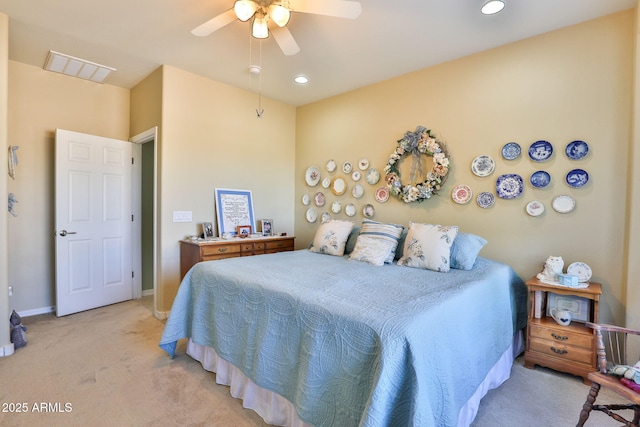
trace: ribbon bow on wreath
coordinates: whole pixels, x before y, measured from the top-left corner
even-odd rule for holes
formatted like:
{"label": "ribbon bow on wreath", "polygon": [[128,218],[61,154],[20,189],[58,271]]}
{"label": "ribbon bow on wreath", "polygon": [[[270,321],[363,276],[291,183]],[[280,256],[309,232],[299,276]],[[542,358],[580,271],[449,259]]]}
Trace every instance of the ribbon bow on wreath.
{"label": "ribbon bow on wreath", "polygon": [[[430,130],[422,126],[418,126],[414,132],[407,131],[402,139],[397,141],[398,145],[390,157],[384,169],[386,176],[386,182],[391,194],[401,199],[406,203],[428,199],[439,191],[449,172],[450,162],[443,144],[432,135]],[[415,184],[403,185],[398,168],[399,161],[407,155],[412,155],[412,163],[409,177],[412,184],[418,178],[423,180]],[[433,169],[425,175],[423,171],[422,155],[432,156],[433,160]]]}

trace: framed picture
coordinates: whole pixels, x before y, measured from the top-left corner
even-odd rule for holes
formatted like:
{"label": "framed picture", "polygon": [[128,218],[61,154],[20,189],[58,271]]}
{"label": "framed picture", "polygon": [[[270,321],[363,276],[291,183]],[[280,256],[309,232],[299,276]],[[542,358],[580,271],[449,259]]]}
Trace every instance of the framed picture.
{"label": "framed picture", "polygon": [[262,234],[264,236],[269,236],[273,234],[273,221],[270,219],[262,219],[261,221],[260,219]]}
{"label": "framed picture", "polygon": [[252,234],[252,227],[249,225],[239,225],[241,226],[237,226],[236,231],[238,237],[247,237]]}
{"label": "framed picture", "polygon": [[216,216],[219,235],[221,236],[225,233],[236,235],[238,226],[250,226],[252,230],[255,229],[255,222],[252,198],[252,192],[248,190],[220,189],[215,188],[215,194]]}
{"label": "framed picture", "polygon": [[571,312],[572,318],[573,321],[582,322],[590,321],[591,305],[591,300],[582,297],[563,295],[558,295],[548,291],[547,304],[547,308],[546,310],[547,316],[551,316],[550,312],[552,308],[556,308],[559,310],[566,310]]}
{"label": "framed picture", "polygon": [[208,239],[210,239],[214,237],[213,232],[213,226],[211,222],[206,222],[202,224],[203,233],[203,238]]}

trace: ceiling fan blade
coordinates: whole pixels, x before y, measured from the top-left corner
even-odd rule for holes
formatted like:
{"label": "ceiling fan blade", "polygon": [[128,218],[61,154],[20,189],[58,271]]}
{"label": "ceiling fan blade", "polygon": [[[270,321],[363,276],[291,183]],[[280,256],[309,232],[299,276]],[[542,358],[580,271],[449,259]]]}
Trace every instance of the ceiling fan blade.
{"label": "ceiling fan blade", "polygon": [[341,18],[354,19],[358,18],[362,11],[361,4],[356,1],[332,0],[289,0],[290,9],[295,12],[315,14],[338,17]]}
{"label": "ceiling fan blade", "polygon": [[276,27],[271,30],[271,33],[284,54],[289,56],[297,54],[300,50],[299,46],[294,39],[290,31],[285,27]]}
{"label": "ceiling fan blade", "polygon": [[227,11],[200,25],[192,30],[191,33],[196,36],[204,37],[209,35],[221,28],[229,24],[237,19],[237,17],[233,9]]}

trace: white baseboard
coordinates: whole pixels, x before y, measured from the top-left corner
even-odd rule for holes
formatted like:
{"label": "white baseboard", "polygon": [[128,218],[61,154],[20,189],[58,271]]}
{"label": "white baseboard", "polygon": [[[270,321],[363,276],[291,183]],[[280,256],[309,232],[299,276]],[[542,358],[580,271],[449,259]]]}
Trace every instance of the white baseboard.
{"label": "white baseboard", "polygon": [[156,292],[155,291],[152,287],[152,289],[143,290],[142,293],[142,295],[143,297],[152,295]]}
{"label": "white baseboard", "polygon": [[47,314],[55,312],[55,306],[52,306],[48,307],[44,307],[30,310],[26,310],[18,312],[18,314],[22,317],[28,317],[43,314]]}
{"label": "white baseboard", "polygon": [[170,313],[170,311],[162,311],[154,310],[154,317],[155,317],[160,320],[164,320],[168,318]]}
{"label": "white baseboard", "polygon": [[10,343],[5,345],[0,348],[0,357],[4,357],[12,355],[14,352],[15,348],[13,343]]}

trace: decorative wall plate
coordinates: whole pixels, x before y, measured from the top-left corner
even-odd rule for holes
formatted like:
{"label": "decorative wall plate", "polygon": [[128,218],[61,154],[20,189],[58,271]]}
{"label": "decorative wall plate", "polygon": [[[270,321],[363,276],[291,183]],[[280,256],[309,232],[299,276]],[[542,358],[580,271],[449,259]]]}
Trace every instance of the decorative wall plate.
{"label": "decorative wall plate", "polygon": [[321,222],[324,223],[330,221],[332,219],[330,213],[328,212],[324,212],[321,217]]}
{"label": "decorative wall plate", "polygon": [[389,200],[390,193],[388,188],[386,187],[378,187],[375,193],[375,199],[380,203],[384,203]]}
{"label": "decorative wall plate", "polygon": [[544,212],[545,208],[543,203],[538,201],[530,201],[526,206],[526,212],[530,215],[535,217],[540,215]]}
{"label": "decorative wall plate", "polygon": [[331,178],[327,177],[322,180],[322,187],[326,189],[330,187],[331,185]]}
{"label": "decorative wall plate", "polygon": [[314,202],[316,206],[320,207],[324,206],[325,202],[325,195],[321,192],[317,192],[314,196]]}
{"label": "decorative wall plate", "polygon": [[471,200],[472,196],[472,189],[467,185],[461,184],[457,186],[452,190],[452,197],[453,201],[459,204],[466,204]]}
{"label": "decorative wall plate", "polygon": [[569,143],[565,149],[565,153],[569,159],[575,160],[579,160],[585,157],[588,153],[589,148],[587,143],[585,141],[577,140]]}
{"label": "decorative wall plate", "polygon": [[345,174],[347,174],[351,173],[352,169],[352,164],[349,162],[344,162],[343,165],[342,169]]}
{"label": "decorative wall plate", "polygon": [[359,160],[358,165],[359,169],[363,171],[368,169],[369,167],[369,163],[368,159],[364,158]]}
{"label": "decorative wall plate", "polygon": [[476,175],[480,177],[484,177],[490,175],[494,171],[495,167],[495,162],[491,156],[487,155],[480,155],[475,158],[472,162],[472,172]]}
{"label": "decorative wall plate", "polygon": [[588,182],[589,178],[589,174],[582,169],[573,169],[567,173],[566,177],[566,181],[568,185],[572,187],[577,188],[584,186]]}
{"label": "decorative wall plate", "polygon": [[530,176],[530,182],[533,187],[538,188],[543,188],[550,184],[551,178],[550,174],[547,171],[539,170],[535,172]]}
{"label": "decorative wall plate", "polygon": [[353,197],[357,199],[361,198],[364,194],[364,188],[360,185],[358,184],[353,187],[352,192]]}
{"label": "decorative wall plate", "polygon": [[375,214],[375,208],[370,204],[366,204],[363,208],[362,213],[363,211],[363,216],[367,218],[372,218]]}
{"label": "decorative wall plate", "polygon": [[306,218],[308,222],[312,223],[316,221],[317,219],[317,213],[315,209],[316,208],[310,207],[306,212]]}
{"label": "decorative wall plate", "polygon": [[482,192],[477,196],[476,200],[477,204],[482,208],[489,208],[493,206],[495,202],[495,196],[490,192]]}
{"label": "decorative wall plate", "polygon": [[332,172],[334,172],[335,171],[337,166],[336,162],[332,159],[327,162],[326,167],[327,171]]}
{"label": "decorative wall plate", "polygon": [[347,184],[344,178],[342,177],[335,177],[332,181],[331,189],[333,193],[334,194],[338,196],[344,194],[347,189]]}
{"label": "decorative wall plate", "polygon": [[355,205],[354,205],[351,203],[349,203],[345,208],[345,212],[347,216],[352,217],[355,215],[356,211]]}
{"label": "decorative wall plate", "polygon": [[313,187],[317,185],[320,180],[320,172],[319,168],[315,166],[310,166],[307,170],[305,174],[305,180],[308,186],[309,186]]}
{"label": "decorative wall plate", "polygon": [[303,205],[308,206],[310,204],[311,200],[311,198],[309,194],[304,194],[302,198],[302,201]]}
{"label": "decorative wall plate", "polygon": [[569,213],[575,208],[576,204],[575,199],[568,195],[562,195],[554,198],[552,202],[552,206],[555,211],[559,213]]}
{"label": "decorative wall plate", "polygon": [[341,212],[342,208],[342,206],[340,202],[338,201],[334,201],[332,204],[331,208],[332,212],[336,214]]}
{"label": "decorative wall plate", "polygon": [[379,182],[380,176],[379,172],[374,168],[370,168],[366,173],[366,180],[368,184],[373,185],[377,184]]}
{"label": "decorative wall plate", "polygon": [[502,155],[504,159],[509,160],[514,160],[518,158],[521,154],[521,149],[520,145],[515,142],[510,142],[506,144],[505,144],[502,149]]}
{"label": "decorative wall plate", "polygon": [[592,271],[590,267],[586,264],[582,262],[575,262],[570,264],[567,268],[567,274],[577,276],[580,283],[584,283],[589,282],[592,276]]}
{"label": "decorative wall plate", "polygon": [[523,180],[521,176],[517,174],[505,174],[498,177],[496,183],[496,193],[500,198],[507,199],[514,199],[519,197],[523,194],[524,186]]}
{"label": "decorative wall plate", "polygon": [[360,180],[362,175],[360,171],[358,170],[356,170],[352,172],[351,176],[353,180],[354,181],[358,181]]}
{"label": "decorative wall plate", "polygon": [[547,160],[550,158],[553,152],[553,148],[551,144],[547,141],[543,140],[539,140],[531,144],[528,151],[529,157],[533,160],[539,162]]}

